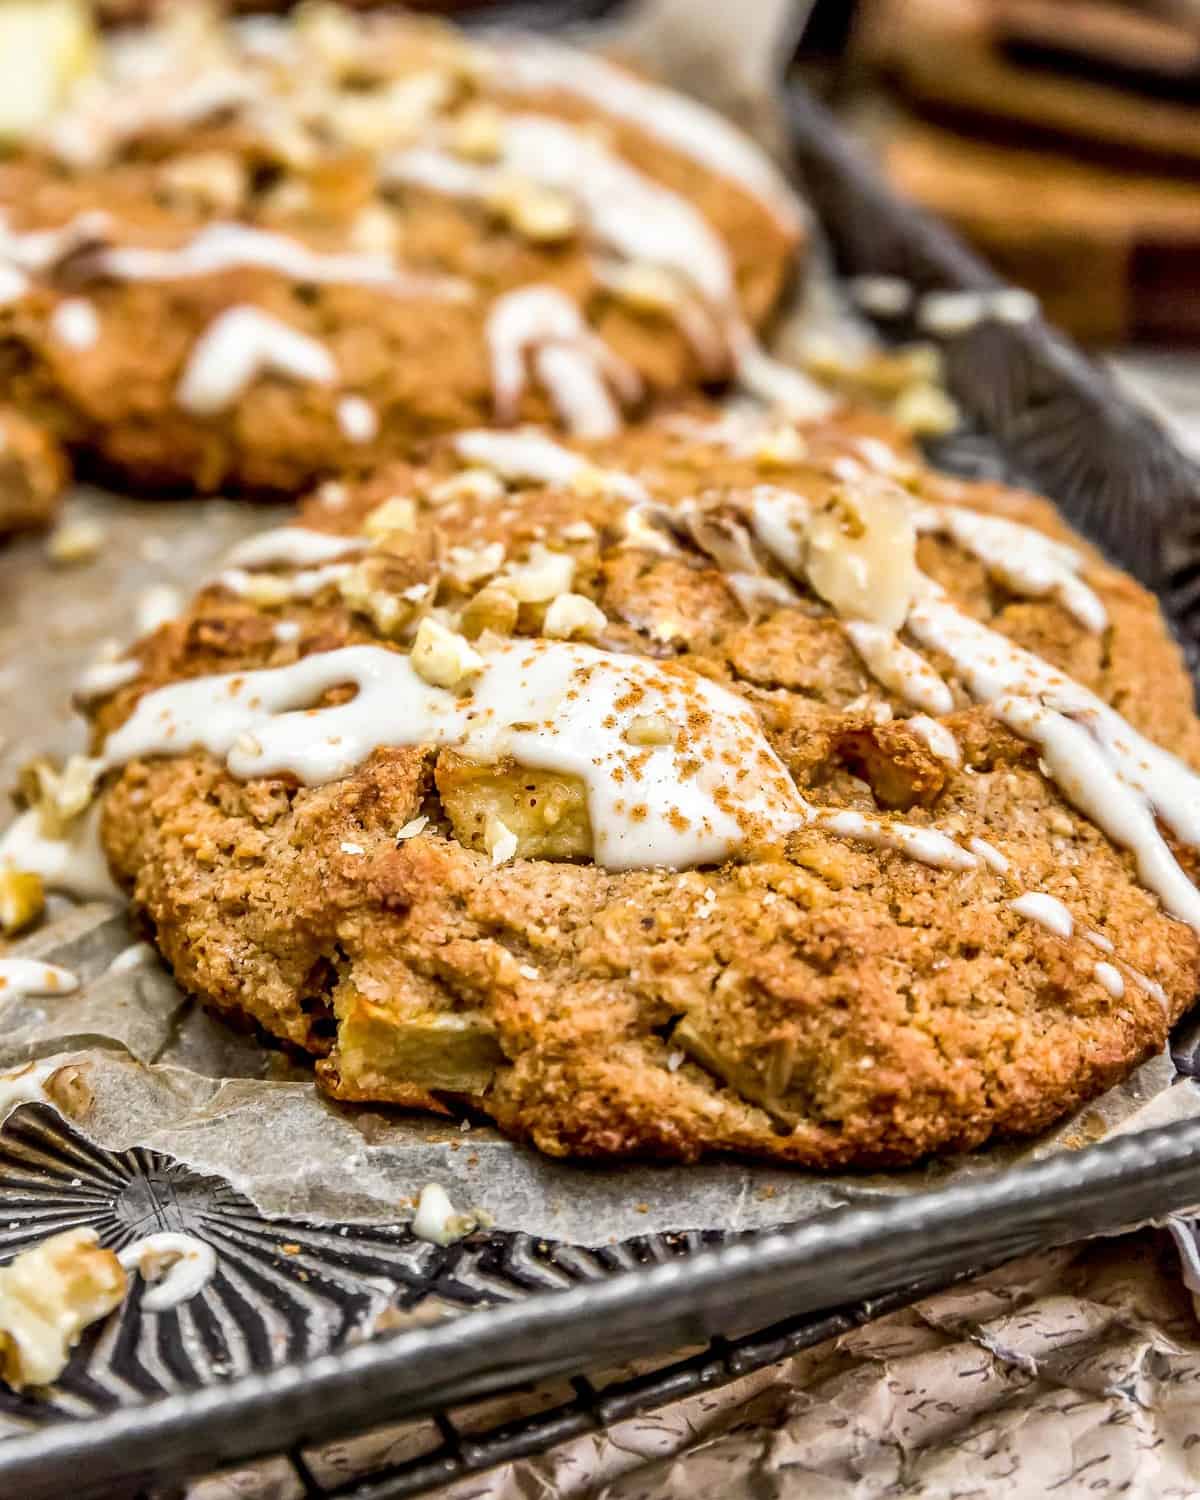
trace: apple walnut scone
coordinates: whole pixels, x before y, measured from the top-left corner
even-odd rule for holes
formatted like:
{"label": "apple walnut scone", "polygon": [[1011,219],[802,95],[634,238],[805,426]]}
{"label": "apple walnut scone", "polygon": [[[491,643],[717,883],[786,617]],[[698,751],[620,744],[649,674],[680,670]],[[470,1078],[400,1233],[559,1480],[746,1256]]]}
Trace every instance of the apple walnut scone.
{"label": "apple walnut scone", "polygon": [[467,432],[357,485],[326,485],[292,525],[244,543],[181,617],[141,642],[90,702],[103,841],[111,864],[185,988],[317,1057],[321,1084],[339,1098],[478,1109],[553,1154],[679,1158],[730,1150],[816,1166],[897,1162],[1042,1127],[1114,1082],[1157,1047],[1194,995],[1197,969],[1200,734],[1183,669],[1152,598],[1072,535],[1042,499],[941,477],[856,418],[782,428],[697,409],[605,442],[567,444],[531,430]]}
{"label": "apple walnut scone", "polygon": [[6,8],[0,11],[0,139],[16,137],[0,167],[0,377],[9,400],[88,464],[135,486],[292,493],[328,474],[371,467],[424,434],[492,422],[550,421],[577,435],[608,435],[655,396],[728,379],[809,412],[828,403],[808,380],[770,360],[756,341],[806,241],[805,214],[765,154],[718,115],[599,57],[534,38],[472,40],[436,22],[310,3],[289,16],[220,21],[205,5],[171,6],[157,23],[87,41],[71,0],[44,0],[42,26],[4,50]]}

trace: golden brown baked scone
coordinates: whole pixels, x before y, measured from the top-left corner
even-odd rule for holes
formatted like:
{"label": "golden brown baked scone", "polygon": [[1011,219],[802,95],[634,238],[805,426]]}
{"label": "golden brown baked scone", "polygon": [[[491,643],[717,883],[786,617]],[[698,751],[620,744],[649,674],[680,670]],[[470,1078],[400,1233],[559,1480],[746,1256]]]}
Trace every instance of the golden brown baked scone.
{"label": "golden brown baked scone", "polygon": [[1152,597],[1075,538],[1044,499],[934,474],[872,422],[849,414],[802,430],[696,409],[605,442],[564,444],[531,431],[463,433],[357,484],[326,484],[290,527],[243,546],[189,608],[107,670],[90,703],[104,848],[183,987],[317,1057],[320,1082],[337,1097],[442,1108],[472,1106],[552,1154],[677,1158],[731,1150],[816,1166],[897,1162],[1039,1129],[1115,1082],[1159,1046],[1196,991],[1200,894],[1193,885],[1200,736],[1185,672]]}
{"label": "golden brown baked scone", "polygon": [[759,149],[712,113],[603,60],[535,39],[475,43],[435,22],[311,5],[288,17],[217,23],[203,7],[179,6],[158,25],[99,45],[97,66],[74,83],[66,105],[0,167],[0,372],[8,397],[91,463],[137,486],[289,492],[349,466],[368,468],[425,433],[493,421],[548,420],[584,436],[606,435],[656,394],[732,377],[804,400],[807,386],[763,357],[752,331],[770,312],[803,240],[803,218],[786,185]]}

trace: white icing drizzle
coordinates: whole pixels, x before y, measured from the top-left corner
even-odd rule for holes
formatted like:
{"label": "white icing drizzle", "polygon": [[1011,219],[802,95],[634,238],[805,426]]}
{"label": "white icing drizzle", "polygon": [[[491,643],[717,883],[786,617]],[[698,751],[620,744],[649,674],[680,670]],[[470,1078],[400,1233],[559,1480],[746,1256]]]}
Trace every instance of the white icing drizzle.
{"label": "white icing drizzle", "polygon": [[1003,874],[1009,870],[1009,861],[995,846],[981,837],[976,836],[968,839],[968,846],[984,864],[996,873]]}
{"label": "white icing drizzle", "polygon": [[126,1271],[138,1271],[146,1280],[146,1270],[159,1261],[166,1268],[158,1279],[148,1280],[148,1288],[142,1299],[142,1310],[150,1312],[163,1312],[196,1295],[215,1274],[217,1259],[212,1246],[194,1236],[179,1232],[162,1231],[140,1238],[120,1251],[117,1258]]}
{"label": "white icing drizzle", "polygon": [[759,541],[789,573],[803,581],[805,577],[804,558],[804,535],[812,513],[810,503],[800,494],[777,486],[759,485],[751,490],[749,498],[749,514],[752,530]]}
{"label": "white icing drizzle", "polygon": [[336,413],[339,426],[344,436],[350,441],[357,444],[369,443],[378,435],[380,423],[377,410],[361,396],[350,395],[343,398],[338,402]]}
{"label": "white icing drizzle", "polygon": [[852,810],[822,810],[816,813],[814,821],[829,831],[858,839],[873,847],[896,850],[922,863],[939,868],[963,871],[976,867],[978,862],[974,854],[963,848],[946,835],[934,829],[872,819]]}
{"label": "white icing drizzle", "polygon": [[53,118],[44,142],[59,158],[77,168],[92,167],[108,159],[121,144],[156,126],[187,126],[224,110],[252,104],[262,91],[261,82],[227,66],[207,69],[193,78],[165,74],[118,81],[120,85],[82,92],[82,102]]}
{"label": "white icing drizzle", "polygon": [[534,285],[515,290],[495,300],[484,329],[490,355],[497,418],[506,423],[516,419],[527,382],[526,359],[532,352],[538,377],[548,392],[563,423],[578,437],[608,437],[621,428],[620,412],[608,390],[610,383],[626,401],[636,401],[641,389],[640,377],[589,329],[574,302],[554,287]]}
{"label": "white icing drizzle", "polygon": [[[647,660],[560,642],[515,640],[486,652],[469,698],[429,685],[415,673],[407,656],[369,645],[309,656],[287,667],[182,681],[148,694],[104,748],[105,765],[202,748],[221,757],[239,778],[287,773],[312,786],[346,775],[382,745],[448,744],[487,764],[509,754],[521,765],[580,777],[586,788],[597,863],[609,868],[682,867],[719,862],[759,838],[777,838],[807,823],[945,869],[973,869],[977,857],[934,829],[808,806],[771,749],[750,706],[720,686]],[[675,744],[646,749],[624,739],[633,718],[662,717],[679,729]],[[312,708],[325,691],[342,684],[358,687],[356,697],[336,707]]]}
{"label": "white icing drizzle", "polygon": [[100,802],[96,800],[72,826],[64,838],[52,838],[43,833],[36,810],[29,810],[18,817],[0,838],[0,865],[39,876],[47,888],[85,899],[120,901],[122,897],[110,874],[99,840]]}
{"label": "white icing drizzle", "polygon": [[1114,944],[1104,934],[1094,930],[1088,930],[1082,933],[1084,939],[1102,951],[1110,954],[1114,952]]}
{"label": "white icing drizzle", "polygon": [[843,629],[870,672],[884,687],[928,715],[947,714],[953,709],[953,696],[949,687],[923,657],[886,628],[864,621],[843,621]]}
{"label": "white icing drizzle", "polygon": [[949,656],[975,700],[993,705],[998,717],[1018,734],[1037,745],[1062,793],[1111,839],[1134,853],[1142,882],[1159,897],[1167,911],[1200,931],[1200,893],[1183,872],[1156,827],[1154,812],[1187,844],[1200,847],[1200,779],[1181,761],[1139,735],[1125,719],[1096,696],[1047,663],[963,614],[932,590],[911,609],[906,628],[923,643]]}
{"label": "white icing drizzle", "polygon": [[272,271],[293,280],[321,284],[355,285],[374,288],[407,298],[424,297],[459,299],[470,295],[469,285],[456,279],[422,276],[401,270],[388,258],[372,255],[316,251],[289,236],[234,222],[215,222],[204,227],[187,243],[175,249],[157,249],[126,246],[107,248],[96,255],[92,264],[97,271],[114,279],[132,281],[167,281],[214,275],[236,268],[249,267]]}
{"label": "white icing drizzle", "polygon": [[92,303],[83,298],[68,298],[59,303],[52,314],[49,325],[52,336],[63,345],[73,350],[82,351],[94,346],[100,337],[100,325],[98,316]]}
{"label": "white icing drizzle", "polygon": [[0,260],[0,306],[8,306],[21,300],[30,291],[30,281],[26,274],[18,268]]}
{"label": "white icing drizzle", "polygon": [[637,505],[649,505],[650,493],[638,479],[619,471],[598,469],[582,457],[533,428],[504,432],[481,429],[461,432],[453,440],[456,452],[469,462],[489,468],[506,480],[516,483],[525,481],[565,486],[591,476],[613,493]]}
{"label": "white icing drizzle", "polygon": [[919,532],[945,535],[984,565],[987,570],[1015,593],[1028,597],[1053,596],[1086,628],[1096,633],[1107,626],[1107,611],[1099,596],[1078,576],[1085,560],[1077,550],[1030,527],[1002,518],[959,507],[921,505],[913,512],[914,525]]}
{"label": "white icing drizzle", "polygon": [[568,433],[585,438],[602,438],[617,432],[621,425],[620,412],[613,402],[597,362],[586,348],[576,345],[552,343],[537,348],[533,360],[539,382],[550,395],[559,418]]}
{"label": "white icing drizzle", "polygon": [[114,661],[96,662],[82,673],[76,685],[74,695],[77,701],[85,703],[107,696],[136,679],[141,671],[141,662],[133,658]]}
{"label": "white icing drizzle", "polygon": [[283,322],[251,306],[237,306],[219,315],[196,343],[176,391],[179,405],[195,415],[212,416],[232,405],[258,376],[267,371],[317,385],[334,385],[339,374],[332,356],[324,346]]}
{"label": "white icing drizzle", "polygon": [[369,544],[365,538],[323,532],[300,526],[283,526],[252,535],[231,548],[225,559],[229,566],[249,569],[277,566],[307,567],[335,561],[365,551]]}
{"label": "white icing drizzle", "polygon": [[738,312],[734,274],[725,244],[688,200],[643,175],[584,131],[541,115],[514,115],[504,121],[501,159],[494,165],[469,164],[435,146],[421,145],[396,153],[384,164],[384,177],[452,196],[487,201],[513,174],[569,195],[585,218],[592,235],[605,249],[628,261],[661,267],[698,291],[719,320],[739,377],[748,391],[796,416],[819,417],[833,409],[836,400],[802,373],[767,356]]}
{"label": "white icing drizzle", "polygon": [[1142,989],[1158,1001],[1166,1012],[1168,1009],[1168,999],[1162,986],[1150,977],[1127,965],[1127,969],[1130,976]]}
{"label": "white icing drizzle", "polygon": [[50,271],[75,252],[102,242],[110,232],[111,220],[105,212],[93,210],[81,213],[57,228],[23,231],[13,230],[0,210],[0,261],[6,261],[22,272],[39,273]]}
{"label": "white icing drizzle", "polygon": [[586,218],[593,235],[606,248],[628,260],[663,266],[696,287],[715,307],[731,307],[735,292],[727,251],[720,238],[688,200],[642,174],[586,132],[549,116],[509,115],[503,122],[500,159],[493,165],[471,165],[433,146],[418,146],[395,154],[384,165],[385,176],[453,196],[487,200],[506,179],[514,175],[570,195]]}
{"label": "white icing drizzle", "polygon": [[105,972],[109,975],[119,975],[156,962],[158,957],[155,949],[149,942],[138,941],[121,950],[113,959]]}
{"label": "white icing drizzle", "polygon": [[[643,658],[618,656],[573,644],[517,640],[488,652],[469,699],[423,682],[404,655],[368,645],[310,656],[288,667],[179,682],[147,695],[105,746],[105,764],[202,747],[224,758],[240,778],[289,772],[310,785],[346,775],[381,745],[451,744],[486,762],[510,753],[520,764],[579,776],[586,786],[597,862],[614,869],[664,865],[678,867],[721,861],[757,833],[778,835],[804,821],[805,806],[746,703],[707,680],[671,671]],[[628,744],[623,737],[633,717],[658,714],[680,727],[679,742],[649,751]],[[310,709],[323,692],[343,683],[358,686],[357,697],[335,708]]]}
{"label": "white icing drizzle", "polygon": [[662,143],[732,181],[756,197],[789,233],[799,232],[805,220],[799,203],[787,182],[760,147],[715,112],[696,101],[649,82],[612,65],[596,54],[579,51],[524,35],[510,43],[498,43],[499,63],[493,78],[500,89],[535,91],[567,90],[659,139]]}
{"label": "white icing drizzle", "polygon": [[1125,992],[1125,984],[1123,976],[1115,966],[1105,961],[1095,963],[1094,970],[1095,977],[1114,999],[1121,999]]}
{"label": "white icing drizzle", "polygon": [[[991,705],[999,718],[1018,735],[1038,746],[1049,773],[1065,796],[1113,841],[1134,853],[1142,883],[1157,895],[1167,912],[1200,931],[1200,894],[1179,865],[1158,830],[1155,814],[1191,847],[1200,847],[1200,778],[1180,760],[1139,735],[1121,715],[1065,674],[960,611],[927,579],[909,612],[905,628],[921,643],[949,657],[974,700]],[[945,713],[953,704],[948,687],[924,659],[890,633],[858,621],[841,622],[868,667],[883,685],[926,713]],[[752,492],[750,510],[754,534],[792,574],[804,578],[803,533],[810,509],[803,497],[763,485]],[[1061,589],[1073,551],[1048,542],[1038,579]],[[989,547],[1007,533],[986,532]],[[977,545],[980,532],[968,521],[968,533]],[[1029,569],[1009,569],[1031,583]]]}
{"label": "white icing drizzle", "polygon": [[23,1104],[49,1102],[44,1085],[62,1065],[53,1059],[48,1062],[30,1063],[16,1070],[0,1074],[0,1125],[17,1108]]}
{"label": "white icing drizzle", "polygon": [[953,733],[937,720],[919,713],[905,720],[906,727],[925,743],[935,757],[952,766],[961,765],[961,750]]}
{"label": "white icing drizzle", "polygon": [[15,997],[47,997],[72,993],[80,987],[78,976],[64,968],[41,961],[18,957],[6,958],[0,957],[0,1001]]}
{"label": "white icing drizzle", "polygon": [[[270,576],[271,602],[311,599],[322,590],[337,583],[349,574],[353,566],[349,563],[331,563],[320,567],[302,570],[286,577]],[[264,575],[237,568],[231,568],[218,572],[213,582],[238,597],[256,597],[265,581]]]}
{"label": "white icing drizzle", "polygon": [[1074,919],[1067,907],[1057,898],[1043,892],[1029,892],[1009,903],[1013,910],[1022,916],[1037,923],[1056,935],[1065,939],[1070,938],[1074,930]]}

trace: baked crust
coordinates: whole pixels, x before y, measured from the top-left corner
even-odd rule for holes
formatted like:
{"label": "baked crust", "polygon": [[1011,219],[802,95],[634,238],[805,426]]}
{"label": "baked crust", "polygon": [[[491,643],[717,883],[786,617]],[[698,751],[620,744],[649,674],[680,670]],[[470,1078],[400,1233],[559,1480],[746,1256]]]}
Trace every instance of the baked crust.
{"label": "baked crust", "polygon": [[[272,1034],[315,1055],[321,1086],[342,1099],[475,1107],[552,1155],[686,1159],[731,1151],[816,1167],[897,1163],[1039,1130],[1115,1082],[1156,1049],[1195,994],[1198,939],[1140,884],[1132,859],[1066,800],[1029,743],[1015,735],[938,660],[955,702],[938,721],[956,737],[961,765],[937,758],[909,722],[910,708],[871,678],[838,621],[809,589],[787,606],[739,604],[724,568],[680,535],[669,552],[629,542],[628,507],[602,475],[635,475],[669,511],[701,492],[717,506],[768,480],[816,500],[833,488],[875,483],[863,459],[884,457],[875,428],[851,416],[806,431],[802,458],[734,452],[702,411],[600,444],[573,444],[595,466],[570,484],[485,485],[447,482],[468,467],[448,441],[356,485],[325,487],[303,510],[305,527],[354,534],[388,498],[416,500],[416,528],[378,539],[356,584],[266,608],[216,585],[137,648],[139,677],[93,707],[96,744],[125,721],[145,692],[184,678],[273,666],[352,643],[402,643],[434,599],[466,628],[465,598],[447,572],[492,542],[513,558],[540,544],[573,555],[573,589],[604,611],[597,646],[661,659],[724,684],[756,708],[771,744],[810,804],[985,841],[1009,866],[946,870],[814,825],[713,868],[613,871],[585,859],[519,858],[497,865],[469,845],[460,798],[481,792],[445,749],[381,748],[342,779],[307,787],[286,776],[238,780],[210,754],[136,760],[114,775],[104,797],[103,838],[113,868],[182,984],[218,1010],[245,1012]],[[1017,598],[954,541],[923,534],[917,560],[967,613],[1061,668],[1195,767],[1200,741],[1186,674],[1152,597],[1072,535],[1047,501],[995,485],[962,484],[927,471],[897,445],[887,462],[920,499],[1014,520],[1083,551],[1086,581],[1107,608],[1108,628],[1092,633],[1055,599]],[[1059,898],[1075,918],[1066,938],[1013,910],[1019,889]],[[1153,983],[1102,984],[1093,933],[1113,948],[1113,962]],[[379,595],[407,599],[434,585],[405,625],[379,611]],[[546,630],[544,605],[522,605],[519,631]],[[1189,872],[1195,856],[1171,844]]]}

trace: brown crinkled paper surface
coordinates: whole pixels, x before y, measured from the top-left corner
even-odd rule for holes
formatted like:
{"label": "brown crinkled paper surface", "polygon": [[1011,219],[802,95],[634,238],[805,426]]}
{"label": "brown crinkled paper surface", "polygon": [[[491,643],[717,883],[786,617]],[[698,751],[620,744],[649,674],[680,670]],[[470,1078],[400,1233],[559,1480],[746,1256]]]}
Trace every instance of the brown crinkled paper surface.
{"label": "brown crinkled paper surface", "polygon": [[[725,1387],[448,1489],[454,1500],[532,1500],[536,1497],[816,1497],[1054,1495],[1062,1500],[1098,1493],[1200,1495],[1200,1346],[1189,1297],[1166,1242],[1150,1232],[1026,1259]],[[156,960],[113,974],[108,967],[135,939],[123,914],[104,905],[58,906],[49,925],[12,950],[65,964],[85,981],[77,995],[0,1002],[0,1072],[51,1057],[76,1063],[89,1087],[72,1093],[75,1126],[104,1147],[148,1146],[229,1181],[266,1212],[345,1221],[395,1221],[427,1181],[441,1182],[458,1205],[489,1209],[500,1227],[586,1244],[676,1228],[746,1229],[799,1220],[833,1207],[940,1186],[1037,1156],[1200,1114],[1200,1093],[1162,1055],[1045,1139],[897,1174],[823,1176],[734,1163],[687,1168],[581,1168],[544,1158],[480,1125],[463,1137],[456,1123],[326,1101],[304,1071],[210,1018],[182,995]],[[49,569],[41,539],[24,539],[0,551],[0,786],[33,754],[82,748],[69,691],[104,643],[134,638],[139,599],[164,582],[188,593],[240,536],[276,522],[284,512],[215,501],[156,505],[80,489],[68,513],[97,516],[107,532],[101,555],[86,568]],[[725,100],[761,116],[763,70],[778,51],[783,0],[727,8],[694,0],[651,0],[626,35],[671,70],[666,37],[699,87],[719,80]],[[432,1450],[440,1439],[432,1423],[407,1423],[311,1453],[311,1470],[327,1485]],[[282,1499],[301,1493],[290,1467],[279,1460],[194,1484],[191,1500]],[[465,1429],[542,1409],[570,1397],[560,1386],[490,1402],[484,1412],[454,1414]]]}

